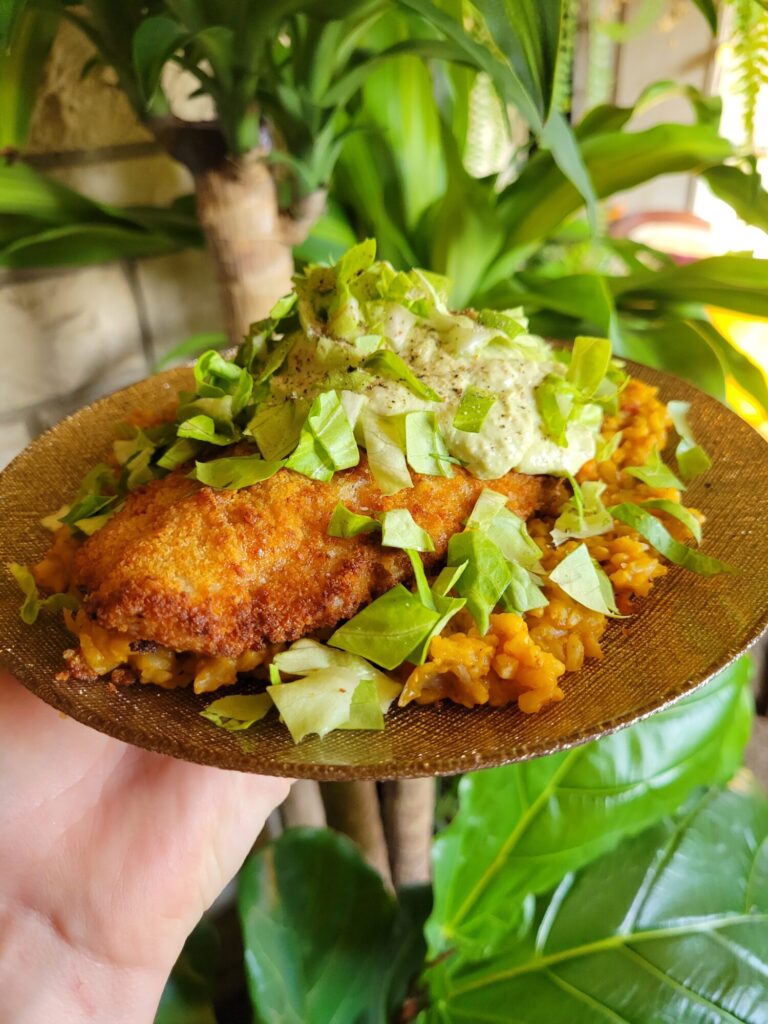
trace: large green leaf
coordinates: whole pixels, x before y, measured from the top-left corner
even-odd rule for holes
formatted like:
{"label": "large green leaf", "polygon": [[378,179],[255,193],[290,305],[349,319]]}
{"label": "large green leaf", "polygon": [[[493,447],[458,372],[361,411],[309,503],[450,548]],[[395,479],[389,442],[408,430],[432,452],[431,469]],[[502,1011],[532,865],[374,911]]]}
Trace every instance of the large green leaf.
{"label": "large green leaf", "polygon": [[745,255],[732,254],[709,258],[685,265],[656,271],[651,271],[611,279],[612,291],[622,307],[647,310],[650,303],[661,305],[689,303],[722,307],[768,318],[768,261]]}
{"label": "large green leaf", "polygon": [[482,958],[501,948],[519,926],[524,903],[529,894],[546,891],[574,870],[615,845],[625,835],[639,831],[679,806],[694,786],[728,779],[739,765],[751,724],[752,704],[748,689],[749,661],[742,659],[720,674],[711,684],[670,708],[637,725],[593,743],[525,763],[465,776],[460,785],[460,810],[449,828],[436,840],[434,851],[435,905],[426,930],[432,955],[458,948],[465,958]]}
{"label": "large green leaf", "polygon": [[702,177],[715,195],[729,204],[741,219],[760,228],[764,231],[768,231],[768,193],[762,186],[761,178],[754,167],[747,173],[735,166],[722,166],[709,169]]}
{"label": "large green leaf", "polygon": [[40,10],[28,6],[19,10],[13,21],[7,48],[2,43],[2,17],[0,17],[0,150],[17,150],[23,147],[26,141],[39,87],[54,36],[59,23],[58,13],[53,9]]}
{"label": "large green leaf", "polygon": [[156,1015],[154,1024],[217,1024],[213,1006],[214,983],[219,954],[219,937],[215,927],[205,916],[189,936],[165,986]]}
{"label": "large green leaf", "polygon": [[250,858],[240,876],[239,904],[244,936],[246,968],[253,1005],[262,1024],[385,1024],[404,996],[406,985],[422,966],[424,953],[421,925],[427,909],[422,898],[399,903],[385,890],[380,876],[363,860],[357,848],[346,838],[329,830],[295,829],[284,833],[274,844]]}
{"label": "large green leaf", "polygon": [[[627,1024],[764,1024],[768,1019],[765,982],[768,977],[768,801],[761,795],[711,791],[699,796],[681,812],[627,842],[574,877],[569,875],[548,897],[539,901],[524,933],[482,963],[463,965],[449,960],[430,973],[435,1008],[425,1017],[430,1024],[460,1022],[511,1024]],[[502,893],[496,905],[503,911]]]}
{"label": "large green leaf", "polygon": [[[645,131],[629,132],[612,131],[588,136],[580,141],[581,152],[598,196],[604,198],[617,192],[637,186],[661,174],[700,170],[722,163],[732,152],[731,144],[718,136],[714,129],[701,125],[661,124]],[[531,159],[517,180],[506,188],[499,199],[499,216],[507,229],[507,245],[513,246],[548,235],[584,204],[580,194],[557,165],[551,154],[542,152]]]}
{"label": "large green leaf", "polygon": [[653,317],[646,321],[633,321],[622,324],[620,341],[614,348],[615,354],[676,375],[688,381],[722,401],[725,397],[725,379],[721,359],[701,332],[701,323],[660,317]]}

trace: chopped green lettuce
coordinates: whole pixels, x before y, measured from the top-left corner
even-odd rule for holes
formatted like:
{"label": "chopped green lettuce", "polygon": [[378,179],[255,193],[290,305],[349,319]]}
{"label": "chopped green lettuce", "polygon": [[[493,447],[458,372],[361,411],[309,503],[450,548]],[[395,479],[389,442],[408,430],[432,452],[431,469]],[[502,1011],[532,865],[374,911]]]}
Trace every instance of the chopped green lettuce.
{"label": "chopped green lettuce", "polygon": [[237,439],[235,435],[226,434],[217,432],[216,425],[210,415],[198,414],[185,420],[179,424],[177,431],[179,438],[186,438],[220,446],[226,446],[232,444]]}
{"label": "chopped green lettuce", "polygon": [[433,541],[428,532],[416,523],[408,509],[394,509],[380,514],[382,529],[382,545],[386,547],[408,548],[420,552],[430,552],[435,550]]}
{"label": "chopped green lettuce", "polygon": [[157,466],[162,469],[170,471],[179,467],[192,460],[201,450],[201,443],[188,438],[179,438],[167,448],[157,461]]}
{"label": "chopped green lettuce", "polygon": [[358,536],[362,534],[375,532],[381,528],[380,522],[372,517],[352,512],[340,501],[335,508],[328,525],[327,534],[334,537],[347,538]]}
{"label": "chopped green lettuce", "polygon": [[575,403],[573,386],[564,378],[554,374],[547,374],[535,390],[535,400],[542,423],[543,432],[560,447],[567,447],[566,429],[574,410]]}
{"label": "chopped green lettuce", "polygon": [[606,486],[603,482],[588,481],[580,486],[576,483],[573,497],[565,503],[551,532],[553,543],[558,546],[569,539],[583,539],[605,533],[613,527],[613,518],[600,500]]}
{"label": "chopped green lettuce", "polygon": [[351,619],[335,631],[328,642],[332,646],[357,654],[387,669],[392,669],[401,664],[429,633],[440,617],[438,612],[425,607],[417,596],[399,584],[365,607]]}
{"label": "chopped green lettuce", "polygon": [[495,395],[471,385],[463,394],[452,423],[455,429],[470,433],[478,433],[481,429],[490,410],[498,399]]}
{"label": "chopped green lettuce", "polygon": [[221,698],[213,702],[200,712],[201,716],[207,719],[215,725],[228,731],[239,731],[247,729],[265,717],[274,705],[269,693],[251,695],[232,695]]}
{"label": "chopped green lettuce", "polygon": [[678,502],[665,499],[655,499],[641,502],[640,508],[662,511],[683,523],[698,545],[702,542],[702,535],[701,523],[693,512]]}
{"label": "chopped green lettuce", "polygon": [[433,476],[452,477],[453,471],[449,454],[444,440],[438,426],[434,412],[426,410],[418,410],[404,414],[406,455],[408,463],[415,472]]}
{"label": "chopped green lettuce", "polygon": [[606,574],[591,556],[586,545],[582,544],[563,559],[549,575],[549,579],[556,584],[573,599],[587,608],[611,617],[620,617],[616,604],[612,586]]}
{"label": "chopped green lettuce", "polygon": [[688,418],[691,403],[683,401],[669,401],[667,407],[676,431],[680,438],[675,454],[678,468],[682,479],[687,482],[708,470],[712,465],[711,459],[704,449],[696,442]]}
{"label": "chopped green lettuce", "polygon": [[28,568],[14,562],[8,564],[7,568],[15,580],[24,597],[20,610],[20,617],[25,624],[30,625],[36,621],[41,610],[58,611],[63,608],[74,610],[80,606],[76,596],[64,593],[53,594],[46,597],[40,596],[34,577]]}
{"label": "chopped green lettuce", "polygon": [[481,636],[488,631],[490,614],[496,606],[512,579],[512,574],[505,556],[497,545],[484,530],[469,529],[450,537],[447,562],[449,566],[457,566],[467,562],[465,569],[454,585],[458,594],[466,600],[466,606],[475,621]]}
{"label": "chopped green lettuce", "polygon": [[313,479],[327,481],[331,479],[335,471],[353,467],[358,464],[360,455],[355,437],[337,392],[328,391],[319,393],[312,403],[305,423],[301,431],[297,447],[286,463],[287,467]]}
{"label": "chopped green lettuce", "polygon": [[506,611],[521,615],[531,610],[546,606],[549,602],[541,588],[542,584],[534,574],[524,568],[516,562],[508,562],[512,577],[510,583],[501,596],[500,605]]}
{"label": "chopped green lettuce", "polygon": [[594,457],[597,462],[608,461],[617,450],[622,440],[623,431],[620,430],[613,434],[609,440],[605,441],[598,439]]}
{"label": "chopped green lettuce", "polygon": [[218,490],[239,490],[270,478],[285,464],[281,461],[267,461],[257,456],[236,456],[195,463],[195,468],[189,475],[192,479]]}
{"label": "chopped green lettuce", "polygon": [[358,683],[352,698],[348,720],[337,727],[343,730],[360,730],[379,731],[384,729],[384,717],[380,703],[377,686],[374,678],[363,678]]}
{"label": "chopped green lettuce", "polygon": [[321,737],[349,721],[353,696],[360,681],[358,674],[352,669],[334,667],[314,671],[299,680],[268,687],[267,692],[277,708],[295,743],[299,743],[308,735],[315,734]]}
{"label": "chopped green lettuce", "polygon": [[497,546],[507,560],[519,562],[523,567],[536,571],[540,571],[541,550],[534,540],[529,535],[525,521],[510,509],[505,507],[500,510],[489,524],[483,528],[484,532]]}
{"label": "chopped green lettuce", "polygon": [[210,350],[199,357],[195,365],[194,372],[197,389],[197,395],[201,398],[210,398],[217,399],[226,396],[230,398],[230,420],[238,415],[249,402],[254,384],[254,380],[248,370],[226,359],[218,351]]}
{"label": "chopped green lettuce", "polygon": [[244,430],[244,434],[254,438],[263,457],[268,460],[283,459],[293,451],[298,443],[308,410],[308,405],[301,400],[274,403],[264,403],[259,406]]}
{"label": "chopped green lettuce", "polygon": [[709,576],[721,573],[734,573],[739,571],[734,566],[702,553],[675,540],[660,520],[641,506],[631,503],[623,503],[610,509],[612,517],[630,526],[643,536],[656,550],[674,564],[682,566],[700,575]]}
{"label": "chopped green lettuce", "polygon": [[663,461],[657,447],[654,446],[644,466],[629,467],[625,470],[628,474],[640,480],[650,487],[663,489],[670,488],[678,490],[685,490],[685,485]]}
{"label": "chopped green lettuce", "polygon": [[481,529],[489,525],[500,511],[506,507],[508,499],[505,495],[486,487],[481,492],[466,523],[466,527]]}
{"label": "chopped green lettuce", "polygon": [[379,349],[371,354],[365,361],[363,365],[366,370],[383,377],[404,383],[412,393],[418,397],[428,401],[441,402],[442,398],[429,386],[419,379],[403,359],[390,349]]}
{"label": "chopped green lettuce", "polygon": [[367,452],[369,468],[382,494],[390,495],[413,485],[404,453],[405,445],[404,425],[401,416],[384,417],[364,409],[361,419],[363,442]]}
{"label": "chopped green lettuce", "polygon": [[355,671],[360,680],[373,679],[376,684],[380,708],[384,714],[403,687],[364,658],[348,652],[330,647],[315,640],[305,638],[297,641],[288,649],[274,656],[273,664],[279,671],[288,675],[306,675],[319,669],[342,668]]}
{"label": "chopped green lettuce", "polygon": [[611,341],[605,338],[578,336],[574,342],[566,379],[576,386],[582,400],[594,396],[608,371],[611,360]]}

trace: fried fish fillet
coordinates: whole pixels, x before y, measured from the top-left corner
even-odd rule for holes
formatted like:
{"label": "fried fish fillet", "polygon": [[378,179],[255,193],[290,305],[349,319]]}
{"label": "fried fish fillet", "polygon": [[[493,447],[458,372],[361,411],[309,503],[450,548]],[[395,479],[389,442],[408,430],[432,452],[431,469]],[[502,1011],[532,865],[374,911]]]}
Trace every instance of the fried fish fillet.
{"label": "fried fish fillet", "polygon": [[[233,657],[248,649],[259,650],[269,643],[291,641],[342,622],[391,586],[412,579],[411,565],[404,551],[383,549],[376,534],[341,539],[327,536],[328,523],[338,501],[360,514],[406,507],[434,541],[435,553],[424,556],[427,567],[444,559],[450,536],[461,530],[485,484],[459,468],[451,479],[414,474],[414,486],[384,498],[376,485],[363,452],[359,466],[336,474],[329,483],[317,482],[286,469],[252,487],[236,491],[213,491],[176,472],[129,495],[124,508],[82,546],[75,559],[74,582],[82,595],[85,613],[102,627],[177,650]],[[560,485],[553,479],[511,473],[489,485],[508,496],[508,506],[523,518],[557,501]]]}

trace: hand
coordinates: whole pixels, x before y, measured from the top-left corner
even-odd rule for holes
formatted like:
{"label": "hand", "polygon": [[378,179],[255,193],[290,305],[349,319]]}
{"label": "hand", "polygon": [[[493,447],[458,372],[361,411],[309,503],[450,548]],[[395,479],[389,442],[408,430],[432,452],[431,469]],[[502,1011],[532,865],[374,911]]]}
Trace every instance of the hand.
{"label": "hand", "polygon": [[268,814],[287,796],[289,782],[190,764],[134,748],[67,719],[28,692],[8,674],[0,671],[0,1020],[24,1024],[79,1022],[89,1020],[142,1024],[151,1021],[165,980],[187,936],[202,914],[240,867]]}

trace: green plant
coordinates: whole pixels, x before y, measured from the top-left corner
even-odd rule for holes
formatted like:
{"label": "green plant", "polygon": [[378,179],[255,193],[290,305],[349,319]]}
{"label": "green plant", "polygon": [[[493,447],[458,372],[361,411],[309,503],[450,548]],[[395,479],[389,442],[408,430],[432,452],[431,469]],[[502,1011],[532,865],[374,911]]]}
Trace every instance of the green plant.
{"label": "green plant", "polygon": [[768,800],[753,791],[740,795],[719,788],[736,773],[749,734],[752,714],[748,662],[742,658],[699,692],[644,722],[595,743],[529,762],[462,777],[457,812],[434,842],[434,900],[425,888],[403,889],[394,898],[348,840],[323,830],[295,829],[252,857],[241,875],[239,901],[249,985],[256,1019],[265,1024],[356,1024],[417,1019],[422,1022],[585,1022],[619,1019],[758,1023],[762,1019],[760,1002],[750,994],[760,990],[768,962],[763,936],[768,908],[765,855],[768,832]]}

